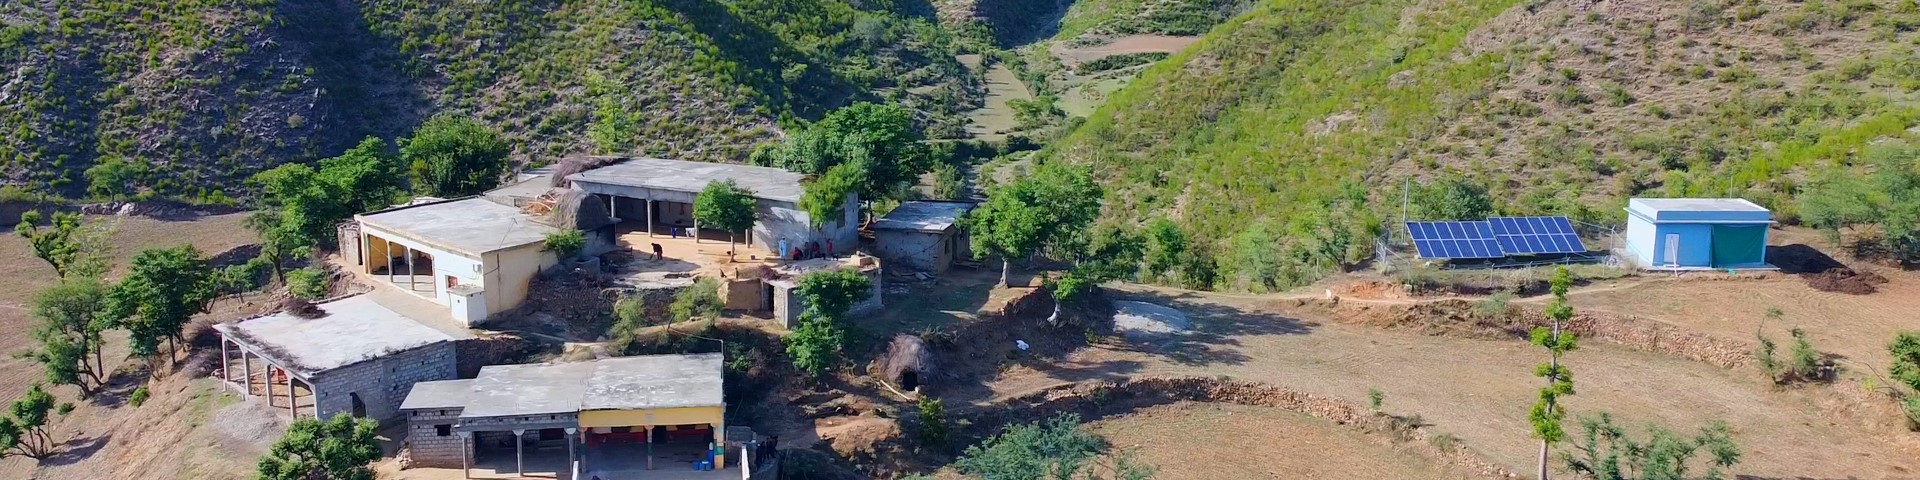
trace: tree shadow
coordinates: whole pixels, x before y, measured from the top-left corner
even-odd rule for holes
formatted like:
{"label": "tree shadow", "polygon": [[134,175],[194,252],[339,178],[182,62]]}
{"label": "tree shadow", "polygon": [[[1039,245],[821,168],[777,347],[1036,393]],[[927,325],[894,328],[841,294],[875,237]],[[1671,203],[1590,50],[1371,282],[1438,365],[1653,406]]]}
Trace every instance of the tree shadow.
{"label": "tree shadow", "polygon": [[91,457],[111,442],[112,434],[105,434],[96,436],[69,439],[61,444],[60,451],[49,457],[40,461],[40,466],[61,466],[74,464],[87,459]]}
{"label": "tree shadow", "polygon": [[143,361],[136,359],[125,363],[119,368],[112,372],[92,397],[88,398],[88,402],[94,405],[112,408],[118,408],[127,404],[128,399],[135,390],[146,383],[150,374],[150,367]]}
{"label": "tree shadow", "polygon": [[[422,85],[445,83],[443,76],[425,63],[412,59],[388,36],[375,34],[357,2],[332,0],[277,3],[275,17],[299,20],[274,22],[277,37],[290,40],[284,43],[293,55],[306,57],[306,63],[314,66],[312,77],[324,88],[312,97],[316,150],[328,155],[348,149],[367,136],[394,138],[405,134],[418,124],[431,105]],[[527,29],[538,28],[531,22],[513,22]]]}
{"label": "tree shadow", "polygon": [[1319,324],[1271,313],[1206,301],[1195,293],[1131,292],[1114,291],[1109,294],[1115,301],[1135,301],[1172,308],[1186,315],[1189,325],[1185,331],[1139,336],[1128,340],[1127,349],[1141,353],[1161,356],[1177,364],[1193,366],[1242,364],[1251,359],[1237,349],[1242,343],[1235,337],[1267,335],[1303,335],[1311,333]]}

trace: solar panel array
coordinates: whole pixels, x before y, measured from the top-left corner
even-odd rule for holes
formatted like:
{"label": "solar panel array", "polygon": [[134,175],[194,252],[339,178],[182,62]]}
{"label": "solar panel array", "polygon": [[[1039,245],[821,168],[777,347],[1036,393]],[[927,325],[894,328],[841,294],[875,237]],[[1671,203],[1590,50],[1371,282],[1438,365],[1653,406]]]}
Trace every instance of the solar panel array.
{"label": "solar panel array", "polygon": [[1586,251],[1567,217],[1493,217],[1486,221],[1410,221],[1405,223],[1419,257],[1457,259],[1496,258],[1512,255],[1578,253]]}
{"label": "solar panel array", "polygon": [[1436,222],[1407,222],[1408,229],[1420,258],[1498,258],[1506,255],[1497,243],[1491,225],[1487,222],[1461,221],[1440,221]]}
{"label": "solar panel array", "polygon": [[1586,250],[1574,230],[1569,219],[1565,217],[1494,217],[1487,219],[1502,249],[1510,255],[1527,254],[1556,254],[1585,252]]}

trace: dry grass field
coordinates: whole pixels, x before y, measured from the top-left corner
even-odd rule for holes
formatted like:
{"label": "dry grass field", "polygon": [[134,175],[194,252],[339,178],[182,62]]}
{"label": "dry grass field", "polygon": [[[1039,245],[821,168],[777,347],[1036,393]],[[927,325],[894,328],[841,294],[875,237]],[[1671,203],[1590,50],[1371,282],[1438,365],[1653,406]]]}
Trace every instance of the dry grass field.
{"label": "dry grass field", "polygon": [[1094,422],[1089,428],[1108,440],[1116,451],[1129,451],[1135,458],[1157,466],[1157,480],[1283,479],[1359,478],[1385,480],[1418,480],[1472,478],[1416,454],[1400,451],[1365,435],[1316,417],[1280,409],[1229,404],[1197,403],[1178,403],[1147,408],[1128,415]]}

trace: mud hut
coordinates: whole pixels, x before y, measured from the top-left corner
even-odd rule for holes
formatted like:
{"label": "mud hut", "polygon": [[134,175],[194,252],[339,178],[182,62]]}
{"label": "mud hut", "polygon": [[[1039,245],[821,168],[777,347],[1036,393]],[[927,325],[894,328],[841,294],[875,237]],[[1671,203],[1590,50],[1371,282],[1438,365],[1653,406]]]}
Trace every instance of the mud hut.
{"label": "mud hut", "polygon": [[904,334],[898,334],[891,340],[884,354],[875,361],[874,370],[881,375],[884,380],[905,392],[912,392],[924,389],[929,381],[935,373],[934,356],[926,341],[916,336]]}

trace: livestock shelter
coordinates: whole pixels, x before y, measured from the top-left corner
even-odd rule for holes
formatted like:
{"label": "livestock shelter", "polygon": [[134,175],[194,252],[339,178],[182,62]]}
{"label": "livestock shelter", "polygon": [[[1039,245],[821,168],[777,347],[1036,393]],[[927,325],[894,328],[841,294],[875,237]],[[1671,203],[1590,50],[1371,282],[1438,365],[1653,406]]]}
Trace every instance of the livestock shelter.
{"label": "livestock shelter", "polygon": [[[811,253],[809,246],[818,246],[823,253],[838,254],[854,251],[858,247],[859,197],[850,194],[841,207],[837,218],[827,219],[816,229],[808,213],[797,205],[803,193],[804,175],[778,168],[652,158],[604,158],[599,161],[586,163],[591,169],[563,176],[572,188],[594,194],[606,200],[612,214],[626,229],[641,230],[652,236],[663,230],[675,235],[686,232],[696,238],[703,238],[699,220],[692,215],[692,206],[698,194],[713,182],[729,180],[750,191],[756,200],[756,220],[745,242],[772,257],[787,257],[794,248]],[[726,232],[707,232],[720,234],[713,239],[728,240]]]}
{"label": "livestock shelter", "polygon": [[971,256],[969,238],[959,223],[961,219],[974,208],[975,204],[967,202],[923,201],[909,201],[901,204],[874,223],[871,228],[875,239],[875,251],[888,267],[897,271],[916,271],[934,273],[944,273],[956,259],[967,259]]}
{"label": "livestock shelter", "polygon": [[[494,472],[579,472],[582,478],[646,478],[654,472],[676,472],[672,478],[688,478],[701,462],[712,461],[713,472],[727,472],[725,445],[724,367],[722,353],[617,357],[565,363],[485,366],[475,378],[418,384],[400,408],[408,417],[412,460],[416,465],[479,468],[495,464]],[[741,477],[735,469],[730,478]]]}
{"label": "livestock shelter", "polygon": [[1745,199],[1731,198],[1634,198],[1629,201],[1625,250],[1640,268],[1670,270],[1705,269],[1757,269],[1772,268],[1765,262],[1768,228],[1773,222],[1770,211]]}
{"label": "livestock shelter", "polygon": [[230,386],[238,387],[246,398],[264,397],[270,406],[284,407],[295,417],[303,415],[325,418],[341,413],[380,420],[395,418],[414,383],[457,378],[455,336],[395,312],[369,295],[357,295],[264,316],[214,326],[220,337],[222,368],[215,374]]}

